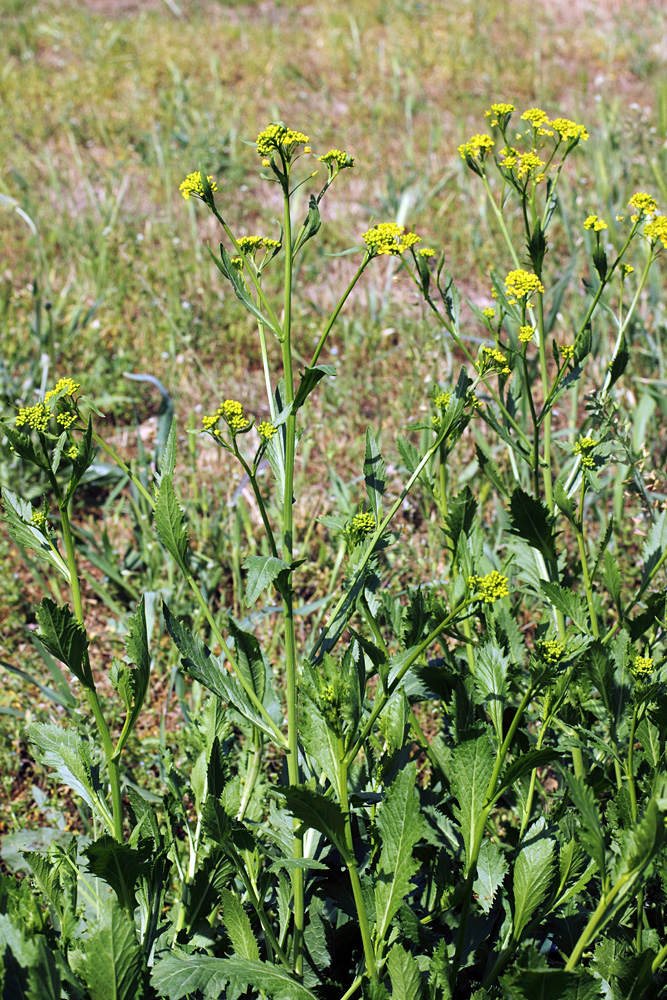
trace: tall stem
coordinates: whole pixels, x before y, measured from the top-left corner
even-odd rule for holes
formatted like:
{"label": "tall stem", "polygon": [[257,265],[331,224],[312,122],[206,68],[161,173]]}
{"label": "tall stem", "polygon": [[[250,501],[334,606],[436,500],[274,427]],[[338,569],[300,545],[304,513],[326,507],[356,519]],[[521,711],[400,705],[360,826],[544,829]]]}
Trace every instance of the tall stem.
{"label": "tall stem", "polygon": [[[287,764],[289,781],[292,786],[298,786],[300,782],[298,755],[298,698],[296,645],[291,572],[283,600],[285,637],[287,714],[288,730]],[[289,190],[284,190],[284,248],[285,256],[283,338],[281,342],[286,406],[293,402],[294,392],[291,341],[292,265],[292,233]],[[285,481],[283,501],[283,525],[282,558],[290,566],[293,561],[294,546],[293,531],[293,500],[296,435],[296,416],[292,411],[285,422]],[[292,885],[294,900],[294,927],[293,960],[295,973],[300,976],[303,971],[303,938],[305,921],[303,868],[296,866],[292,874]],[[295,860],[303,859],[303,840],[299,822],[295,819],[293,831],[293,856]]]}

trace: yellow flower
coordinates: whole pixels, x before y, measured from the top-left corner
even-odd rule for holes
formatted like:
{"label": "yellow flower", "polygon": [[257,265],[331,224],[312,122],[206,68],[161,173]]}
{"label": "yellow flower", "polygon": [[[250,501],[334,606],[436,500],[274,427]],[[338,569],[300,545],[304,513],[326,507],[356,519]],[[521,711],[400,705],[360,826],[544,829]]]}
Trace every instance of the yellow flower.
{"label": "yellow flower", "polygon": [[66,452],[66,457],[72,461],[76,458],[78,454],[78,450],[76,446],[71,446]]}
{"label": "yellow flower", "polygon": [[51,414],[49,407],[42,402],[30,407],[20,407],[16,417],[15,424],[16,428],[27,425],[27,427],[40,433],[44,433],[48,430],[48,426]]}
{"label": "yellow flower", "polygon": [[650,677],[653,673],[653,659],[649,656],[637,656],[635,659],[634,665],[631,669],[634,677],[637,679],[644,679]]}
{"label": "yellow flower", "polygon": [[569,361],[573,358],[574,350],[574,345],[566,345],[561,345],[560,350],[561,355],[565,361]]}
{"label": "yellow flower", "polygon": [[493,571],[483,576],[479,576],[471,575],[468,579],[468,588],[473,591],[476,598],[482,602],[490,604],[503,597],[509,596],[508,579],[497,571]]}
{"label": "yellow flower", "polygon": [[277,428],[269,422],[264,421],[259,424],[258,429],[259,434],[262,441],[268,441],[276,434]]}
{"label": "yellow flower", "polygon": [[638,210],[638,214],[631,217],[632,221],[636,223],[641,215],[648,215],[657,212],[658,208],[658,204],[654,197],[644,192],[636,192],[629,201],[630,206]]}
{"label": "yellow flower", "polygon": [[521,115],[521,119],[530,122],[534,128],[537,128],[547,122],[548,122],[548,115],[542,109],[536,108],[532,108],[527,110]]}
{"label": "yellow flower", "polygon": [[241,430],[248,426],[249,420],[243,415],[243,406],[239,401],[227,399],[222,404],[218,411],[220,415],[224,417],[232,432],[236,432]]}
{"label": "yellow flower", "polygon": [[34,510],[31,516],[30,520],[32,524],[41,529],[45,529],[47,518],[46,513],[42,510]]}
{"label": "yellow flower", "polygon": [[483,159],[495,144],[494,140],[487,134],[475,134],[467,142],[459,146],[458,150],[463,160],[475,158],[481,155]]}
{"label": "yellow flower", "polygon": [[523,269],[517,269],[509,272],[505,280],[505,285],[508,293],[519,299],[530,296],[537,291],[543,293],[544,288],[539,278],[535,275]]}
{"label": "yellow flower", "polygon": [[435,405],[442,410],[446,409],[451,399],[451,392],[447,391],[443,391],[436,396],[434,400]]}
{"label": "yellow flower", "polygon": [[608,228],[606,222],[596,215],[589,215],[584,222],[584,230],[592,230],[596,233]]}
{"label": "yellow flower", "polygon": [[484,317],[488,319],[492,319],[495,315],[495,309],[492,307],[485,307],[482,311]]}
{"label": "yellow flower", "polygon": [[404,227],[394,223],[379,223],[361,235],[367,246],[369,256],[385,255],[400,255],[409,247],[420,241],[420,237],[413,233],[404,234]]}
{"label": "yellow flower", "polygon": [[565,647],[560,641],[553,640],[542,640],[538,641],[537,646],[542,660],[548,663],[553,664],[558,662],[562,659],[565,652]]}
{"label": "yellow flower", "polygon": [[[536,171],[545,166],[545,164],[534,151],[521,154],[518,159],[518,175],[521,177]],[[536,180],[541,180],[544,175],[537,173]]]}
{"label": "yellow flower", "polygon": [[81,386],[70,377],[66,377],[59,380],[53,389],[48,391],[45,395],[43,403],[48,404],[52,398],[58,395],[63,396],[72,396]]}
{"label": "yellow flower", "polygon": [[344,150],[332,149],[318,158],[319,162],[323,162],[332,170],[336,172],[346,168],[352,168],[354,165],[354,159]]}
{"label": "yellow flower", "polygon": [[586,141],[589,137],[588,133],[585,127],[570,120],[564,118],[552,119],[549,124],[560,136],[562,140],[567,140],[568,142],[577,141]]}
{"label": "yellow flower", "polygon": [[649,239],[654,245],[659,239],[667,248],[667,216],[659,215],[654,217],[644,225],[643,235]]}
{"label": "yellow flower", "polygon": [[281,123],[271,123],[268,127],[258,134],[256,143],[258,154],[263,157],[270,156],[273,151],[279,151],[289,159],[297,146],[301,144],[307,145],[309,141],[308,136],[301,132],[289,129]]}
{"label": "yellow flower", "polygon": [[[187,201],[192,195],[203,199],[204,191],[201,172],[197,171],[189,174],[179,185],[179,190]],[[211,191],[217,192],[217,184],[211,175],[206,175]]]}
{"label": "yellow flower", "polygon": [[418,250],[419,255],[423,258],[429,258],[435,255],[435,249],[425,247]]}
{"label": "yellow flower", "polygon": [[527,325],[525,326],[521,326],[519,330],[519,341],[522,343],[530,343],[533,339],[536,328],[532,326]]}
{"label": "yellow flower", "polygon": [[353,534],[360,535],[366,535],[375,530],[376,526],[375,516],[370,512],[365,512],[354,515],[351,522],[351,529]]}
{"label": "yellow flower", "polygon": [[590,469],[595,467],[595,460],[591,452],[596,446],[598,442],[590,436],[580,437],[574,445],[573,449],[574,453],[580,457],[582,467]]}
{"label": "yellow flower", "polygon": [[621,272],[622,278],[624,278],[635,271],[634,267],[624,263],[622,263],[618,266]]}
{"label": "yellow flower", "polygon": [[481,361],[478,367],[481,372],[491,367],[495,367],[502,374],[507,375],[511,374],[511,370],[508,365],[506,357],[499,350],[483,346],[481,349]]}
{"label": "yellow flower", "polygon": [[504,129],[512,114],[515,110],[515,106],[510,103],[493,103],[490,109],[485,112],[485,117],[492,118],[491,126],[499,126]]}

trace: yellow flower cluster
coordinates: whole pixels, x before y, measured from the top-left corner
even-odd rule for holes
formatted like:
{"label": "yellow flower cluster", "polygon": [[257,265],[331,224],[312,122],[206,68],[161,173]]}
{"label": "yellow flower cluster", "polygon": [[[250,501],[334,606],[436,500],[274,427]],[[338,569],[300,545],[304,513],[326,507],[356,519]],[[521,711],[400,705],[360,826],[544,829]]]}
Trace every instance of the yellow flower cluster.
{"label": "yellow flower cluster", "polygon": [[549,124],[547,113],[539,108],[532,108],[527,110],[520,116],[522,120],[528,121],[534,128],[538,129],[545,124]]}
{"label": "yellow flower cluster", "polygon": [[64,429],[68,429],[77,419],[77,414],[73,412],[62,412],[57,414],[57,421]]}
{"label": "yellow flower cluster", "polygon": [[485,370],[491,367],[494,367],[499,370],[501,374],[507,375],[511,374],[511,370],[508,365],[506,357],[499,350],[483,346],[481,349],[481,362],[479,366],[480,370]]}
{"label": "yellow flower cluster", "polygon": [[494,140],[487,134],[475,134],[468,141],[458,147],[458,151],[463,159],[474,158],[483,154],[485,156],[495,144]]}
{"label": "yellow flower cluster", "polygon": [[485,307],[482,311],[483,316],[488,319],[492,319],[495,315],[495,309],[492,307]]}
{"label": "yellow flower cluster", "polygon": [[475,596],[484,603],[490,604],[504,597],[509,596],[508,578],[504,576],[497,571],[493,571],[483,576],[479,576],[471,575],[468,579],[468,587],[475,592]]}
{"label": "yellow flower cluster", "polygon": [[16,417],[15,426],[17,427],[26,426],[30,429],[44,434],[48,428],[49,420],[51,415],[49,407],[42,402],[29,407],[20,407]]}
{"label": "yellow flower cluster", "polygon": [[78,454],[78,450],[76,446],[72,446],[65,453],[67,458],[72,461],[76,458]]}
{"label": "yellow flower cluster", "polygon": [[498,125],[498,119],[503,119],[503,125],[507,124],[506,123],[505,119],[509,119],[512,113],[516,110],[514,105],[510,103],[503,103],[502,102],[492,104],[490,109],[485,112],[485,117],[492,118],[491,125],[494,126]]}
{"label": "yellow flower cluster", "polygon": [[658,211],[658,204],[654,197],[644,192],[638,192],[633,195],[629,201],[629,205],[638,211],[637,215],[632,216],[632,221],[636,223],[641,215],[649,215]]}
{"label": "yellow flower cluster", "polygon": [[41,529],[45,528],[47,519],[46,513],[42,510],[34,510],[31,516],[30,520],[32,524]]}
{"label": "yellow flower cluster", "polygon": [[345,150],[331,149],[326,153],[319,157],[317,161],[325,163],[330,168],[337,167],[338,171],[345,168],[350,168],[354,166],[354,159]]}
{"label": "yellow flower cluster", "polygon": [[636,656],[632,670],[633,676],[638,679],[644,679],[651,676],[653,673],[653,659],[649,656]]}
{"label": "yellow flower cluster", "polygon": [[279,241],[257,236],[238,237],[237,242],[239,250],[244,254],[248,255],[253,254],[260,249],[275,249],[281,245]]}
{"label": "yellow flower cluster", "polygon": [[[179,185],[179,190],[187,201],[192,195],[203,199],[204,193],[201,171],[197,171],[189,174]],[[211,175],[206,175],[211,191],[215,192],[218,190],[216,183]]]}
{"label": "yellow flower cluster", "polygon": [[66,377],[58,381],[53,389],[48,391],[45,395],[43,403],[48,404],[52,398],[58,395],[65,396],[72,396],[81,386],[70,377]]}
{"label": "yellow flower cluster", "polygon": [[621,272],[622,278],[626,277],[630,274],[634,272],[634,266],[622,263],[618,266]]}
{"label": "yellow flower cluster", "polygon": [[575,454],[580,456],[581,464],[583,468],[593,468],[595,465],[595,461],[591,453],[598,443],[594,438],[588,436],[582,437],[575,443],[573,450]]}
{"label": "yellow flower cluster", "polygon": [[399,255],[422,239],[417,234],[404,232],[405,228],[395,223],[379,223],[361,235],[367,246],[370,257],[384,254],[393,255]]}
{"label": "yellow flower cluster", "polygon": [[242,270],[244,266],[244,261],[243,257],[237,256],[235,257],[231,257],[230,260],[231,265],[238,271]]}
{"label": "yellow flower cluster", "polygon": [[450,402],[451,398],[451,391],[443,391],[436,396],[434,400],[435,405],[442,410],[445,410],[448,406]]}
{"label": "yellow flower cluster", "polygon": [[366,535],[375,530],[376,526],[376,521],[374,515],[370,512],[365,512],[354,515],[351,522],[351,528],[354,533],[362,535]]}
{"label": "yellow flower cluster", "polygon": [[608,227],[605,221],[596,215],[589,215],[584,222],[584,230],[592,230],[595,232],[599,232],[608,228]]}
{"label": "yellow flower cluster", "polygon": [[[545,167],[544,163],[534,151],[523,153],[518,156],[518,168],[517,172],[519,177],[525,176],[531,173],[535,172],[535,180],[539,183],[544,177],[544,173],[540,172],[540,168]],[[507,160],[504,164],[507,165]]]}
{"label": "yellow flower cluster", "polygon": [[561,345],[560,350],[561,356],[563,357],[564,361],[568,361],[572,359],[574,354],[574,345],[566,345]]}
{"label": "yellow flower cluster", "polygon": [[650,221],[646,223],[643,233],[645,237],[649,239],[652,243],[656,243],[659,239],[666,248],[667,246],[667,216],[663,215],[659,215],[653,217]]}
{"label": "yellow flower cluster", "polygon": [[550,121],[548,125],[559,134],[562,140],[572,141],[574,140],[585,141],[589,138],[589,134],[584,126],[564,118],[558,118]]}
{"label": "yellow flower cluster", "polygon": [[535,292],[544,292],[544,288],[539,278],[534,274],[522,269],[517,269],[509,272],[505,280],[505,286],[508,293],[519,299],[530,296]]}
{"label": "yellow flower cluster", "polygon": [[218,436],[220,432],[216,426],[221,417],[224,418],[230,429],[234,433],[243,430],[249,425],[249,421],[243,413],[243,407],[241,403],[235,400],[226,399],[221,405],[215,414],[203,417],[202,422],[204,429],[211,431]]}
{"label": "yellow flower cluster", "polygon": [[532,341],[536,328],[532,326],[527,325],[525,326],[521,326],[519,330],[519,341],[522,343],[528,343]]}
{"label": "yellow flower cluster", "polygon": [[425,247],[418,250],[419,255],[423,258],[429,258],[435,255],[435,249]]}
{"label": "yellow flower cluster", "polygon": [[257,151],[260,156],[270,156],[273,151],[280,150],[289,156],[293,151],[295,146],[299,144],[305,144],[309,142],[308,136],[301,132],[289,129],[281,124],[273,123],[257,135]]}
{"label": "yellow flower cluster", "polygon": [[560,642],[556,640],[540,640],[537,645],[541,659],[547,663],[552,664],[559,662],[562,659],[565,652],[565,646]]}
{"label": "yellow flower cluster", "polygon": [[258,426],[258,431],[262,441],[268,441],[273,438],[277,431],[277,428],[269,422],[263,421]]}

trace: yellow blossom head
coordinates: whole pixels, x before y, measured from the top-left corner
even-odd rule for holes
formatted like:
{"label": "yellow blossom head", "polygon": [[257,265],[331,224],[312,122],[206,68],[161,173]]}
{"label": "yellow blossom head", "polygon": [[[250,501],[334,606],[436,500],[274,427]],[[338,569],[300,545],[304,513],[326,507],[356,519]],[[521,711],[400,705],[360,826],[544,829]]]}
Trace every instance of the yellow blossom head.
{"label": "yellow blossom head", "polygon": [[487,134],[475,134],[467,142],[459,146],[458,150],[462,158],[469,163],[474,160],[479,159],[483,161],[495,144],[494,140]]}
{"label": "yellow blossom head", "polygon": [[667,216],[663,215],[655,215],[644,226],[643,234],[651,243],[654,247],[660,241],[663,246],[667,247]]}
{"label": "yellow blossom head", "polygon": [[589,215],[584,222],[584,230],[592,230],[596,233],[608,228],[606,222],[596,215]]}
{"label": "yellow blossom head", "polygon": [[492,127],[497,126],[504,131],[512,115],[516,109],[514,105],[510,103],[499,102],[491,105],[490,109],[485,112],[485,117],[490,118]]}
{"label": "yellow blossom head", "polygon": [[537,649],[541,659],[548,664],[555,664],[562,660],[565,652],[565,648],[564,644],[556,640],[551,639],[549,640],[539,640],[537,644]]}
{"label": "yellow blossom head", "polygon": [[308,137],[304,133],[287,128],[282,122],[269,124],[257,137],[256,144],[258,154],[263,157],[270,157],[277,150],[285,160],[290,160],[299,145],[307,145],[309,141]]}
{"label": "yellow blossom head", "polygon": [[[179,190],[187,201],[192,196],[204,199],[204,190],[201,171],[197,171],[189,174],[179,185]],[[217,192],[217,184],[211,175],[207,175],[207,179],[209,183],[210,191]]]}
{"label": "yellow blossom head", "polygon": [[544,293],[544,288],[539,278],[534,274],[523,269],[518,269],[510,271],[505,279],[505,286],[508,293],[518,299],[527,298],[536,292]]}
{"label": "yellow blossom head", "polygon": [[477,576],[473,575],[468,578],[468,587],[474,594],[475,598],[484,603],[491,604],[504,597],[509,596],[508,579],[497,571],[493,571],[483,576]]}
{"label": "yellow blossom head", "polygon": [[546,112],[539,108],[530,108],[521,114],[521,120],[528,121],[534,128],[538,128],[548,122],[548,116]]}
{"label": "yellow blossom head", "polygon": [[369,256],[388,255],[400,255],[407,249],[420,241],[420,237],[413,233],[404,234],[405,227],[394,223],[379,223],[361,235],[366,244]]}
{"label": "yellow blossom head", "polygon": [[359,513],[353,516],[349,526],[350,534],[353,540],[359,540],[374,531],[377,525],[375,517],[372,512],[368,511],[367,512]]}
{"label": "yellow blossom head", "polygon": [[354,158],[349,155],[346,150],[332,149],[318,158],[319,161],[324,163],[329,169],[330,173],[334,175],[344,169],[354,167]]}
{"label": "yellow blossom head", "polygon": [[637,214],[631,217],[634,223],[643,215],[650,215],[658,212],[658,205],[656,199],[647,193],[643,192],[636,192],[629,201],[629,205],[637,210]]}
{"label": "yellow blossom head", "polygon": [[271,423],[263,420],[258,426],[258,431],[262,441],[269,441],[277,432],[277,428]]}
{"label": "yellow blossom head", "polygon": [[654,671],[653,660],[651,656],[637,656],[631,669],[631,671],[635,679],[641,681],[646,681],[651,677]]}
{"label": "yellow blossom head", "polygon": [[519,332],[519,341],[522,343],[528,343],[532,341],[535,333],[536,328],[534,326],[526,325],[520,327]]}
{"label": "yellow blossom head", "polygon": [[558,118],[550,121],[550,127],[559,135],[561,140],[566,141],[571,144],[575,144],[579,142],[588,140],[589,135],[585,127],[568,119],[562,118]]}

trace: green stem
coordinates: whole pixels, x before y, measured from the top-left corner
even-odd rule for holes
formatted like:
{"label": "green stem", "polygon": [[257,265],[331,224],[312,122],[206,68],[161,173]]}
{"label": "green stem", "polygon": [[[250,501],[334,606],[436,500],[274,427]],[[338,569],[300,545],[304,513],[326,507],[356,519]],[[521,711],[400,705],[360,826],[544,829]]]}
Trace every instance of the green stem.
{"label": "green stem", "polygon": [[[287,720],[288,728],[287,753],[288,776],[291,786],[298,786],[300,782],[298,758],[298,691],[295,628],[293,606],[292,575],[291,571],[283,598],[285,639]],[[284,243],[285,255],[283,336],[281,344],[285,389],[285,402],[288,406],[294,399],[294,389],[291,338],[292,272],[292,234],[289,192],[287,186],[284,192]],[[283,535],[282,558],[290,567],[293,561],[294,546],[293,503],[296,439],[296,416],[292,411],[285,422],[285,481],[283,501]],[[303,970],[303,938],[305,925],[304,870],[298,866],[292,872],[292,884],[294,900],[294,924],[293,961],[295,974],[301,977]],[[293,856],[295,860],[303,859],[303,839],[300,822],[293,820]]]}
{"label": "green stem", "polygon": [[594,608],[592,588],[588,566],[584,534],[584,506],[586,479],[582,472],[580,499],[579,520],[573,522],[577,539],[581,563],[588,609],[591,620],[591,627],[594,637],[599,639],[599,630],[596,613]]}
{"label": "green stem", "polygon": [[155,506],[155,499],[146,488],[139,478],[135,475],[131,469],[117,453],[93,430],[92,438],[126,474],[137,489],[148,502],[153,509]]}
{"label": "green stem", "polygon": [[[553,512],[554,507],[551,462],[551,411],[550,409],[543,415],[544,431],[544,455],[543,459],[545,500],[550,511]],[[539,341],[538,345],[542,383],[543,401],[547,400],[549,392],[548,379],[548,370],[546,352],[546,340],[544,320],[543,294],[538,292],[538,325]],[[539,438],[539,424],[537,424],[535,433]]]}
{"label": "green stem", "polygon": [[376,959],[367,912],[360,883],[356,859],[354,852],[348,794],[348,766],[344,747],[343,738],[338,736],[338,778],[340,806],[344,816],[345,824],[345,840],[347,849],[345,858],[345,862],[349,872],[363,946],[367,970],[373,983],[378,983],[378,973]]}
{"label": "green stem", "polygon": [[365,618],[372,632],[377,645],[388,660],[389,654],[387,646],[364,593],[360,596],[359,602]]}
{"label": "green stem", "polygon": [[328,336],[336,321],[340,312],[368,263],[371,258],[366,254],[361,264],[345,292],[330,317],[317,345],[309,367],[315,366]]}

